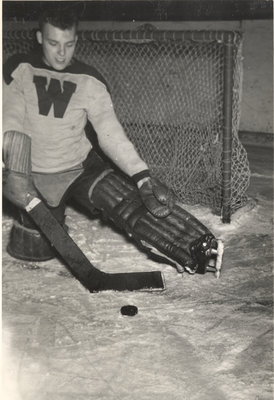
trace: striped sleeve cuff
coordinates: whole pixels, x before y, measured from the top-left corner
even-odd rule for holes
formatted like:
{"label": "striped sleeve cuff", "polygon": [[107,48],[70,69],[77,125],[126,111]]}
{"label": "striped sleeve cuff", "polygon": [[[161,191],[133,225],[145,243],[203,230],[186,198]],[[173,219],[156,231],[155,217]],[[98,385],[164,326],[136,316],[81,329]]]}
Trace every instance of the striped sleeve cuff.
{"label": "striped sleeve cuff", "polygon": [[133,175],[132,178],[136,185],[140,180],[141,180],[145,178],[150,177],[150,173],[149,169],[145,169],[147,170],[144,170]]}
{"label": "striped sleeve cuff", "polygon": [[18,172],[27,174],[31,173],[31,138],[23,133],[15,131],[8,131],[4,133],[3,144],[3,160],[7,169]]}

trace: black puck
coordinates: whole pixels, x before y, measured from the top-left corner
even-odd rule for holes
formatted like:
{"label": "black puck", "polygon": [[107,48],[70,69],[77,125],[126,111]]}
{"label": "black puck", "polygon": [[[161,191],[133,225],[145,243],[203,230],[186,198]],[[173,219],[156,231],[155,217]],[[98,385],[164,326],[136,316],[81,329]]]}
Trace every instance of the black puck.
{"label": "black puck", "polygon": [[120,310],[122,315],[131,316],[135,316],[138,312],[138,308],[136,306],[132,305],[126,305],[120,308],[122,309]]}

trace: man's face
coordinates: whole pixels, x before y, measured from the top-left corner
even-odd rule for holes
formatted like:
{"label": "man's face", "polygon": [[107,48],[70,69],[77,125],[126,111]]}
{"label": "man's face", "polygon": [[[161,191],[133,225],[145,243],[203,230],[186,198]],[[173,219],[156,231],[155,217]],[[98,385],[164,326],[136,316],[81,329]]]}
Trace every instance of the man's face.
{"label": "man's face", "polygon": [[73,56],[77,40],[76,29],[75,27],[66,30],[62,30],[48,23],[46,23],[43,28],[43,32],[37,31],[37,40],[42,46],[44,58],[44,62],[55,69],[60,71],[66,68],[70,63]]}

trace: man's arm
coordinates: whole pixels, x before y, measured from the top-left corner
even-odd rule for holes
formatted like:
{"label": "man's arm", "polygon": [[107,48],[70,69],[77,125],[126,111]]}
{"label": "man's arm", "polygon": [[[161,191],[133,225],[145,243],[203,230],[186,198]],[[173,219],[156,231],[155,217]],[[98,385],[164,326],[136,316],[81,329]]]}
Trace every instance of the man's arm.
{"label": "man's arm", "polygon": [[118,120],[109,94],[106,89],[102,90],[97,98],[96,106],[92,110],[89,115],[90,120],[97,133],[99,145],[105,154],[124,172],[128,175],[133,178],[139,190],[142,200],[149,211],[156,217],[165,217],[169,215],[174,202],[173,193],[156,179],[151,179],[148,165],[142,160],[134,146],[127,136],[123,128]]}
{"label": "man's arm", "polygon": [[7,62],[3,68],[4,72],[3,95],[3,139],[2,143],[3,149],[3,161],[4,165],[3,176],[3,195],[7,198],[14,204],[20,208],[24,208],[28,201],[30,195],[36,193],[31,181],[31,138],[27,135],[23,133],[24,120],[25,116],[25,103],[23,85],[23,79],[18,71],[9,70],[11,63]]}
{"label": "man's arm", "polygon": [[141,158],[137,152],[132,142],[129,140],[116,116],[111,104],[108,109],[104,109],[98,116],[91,121],[97,133],[99,145],[106,155],[124,172],[128,175],[132,176],[144,170],[148,170],[148,166]]}
{"label": "man's arm", "polygon": [[10,71],[9,74],[6,70],[9,66],[4,64],[3,68],[4,72],[4,77],[2,86],[3,96],[3,116],[2,133],[12,130],[21,132],[23,129],[26,108],[24,96],[24,92],[22,78],[19,71]]}

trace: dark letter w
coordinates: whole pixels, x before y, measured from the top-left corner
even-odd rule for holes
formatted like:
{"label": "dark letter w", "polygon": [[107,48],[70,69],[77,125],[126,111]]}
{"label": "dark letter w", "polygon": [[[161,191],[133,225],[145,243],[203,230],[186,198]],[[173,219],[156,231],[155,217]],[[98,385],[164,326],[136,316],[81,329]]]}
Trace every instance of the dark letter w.
{"label": "dark letter w", "polygon": [[77,86],[75,83],[67,81],[63,81],[63,92],[62,90],[60,81],[56,79],[51,79],[47,90],[46,88],[47,82],[47,78],[42,76],[34,76],[33,79],[34,85],[35,83],[38,98],[39,114],[47,116],[53,103],[54,111],[54,117],[59,118],[63,118],[65,112],[70,100],[72,95],[75,91]]}

